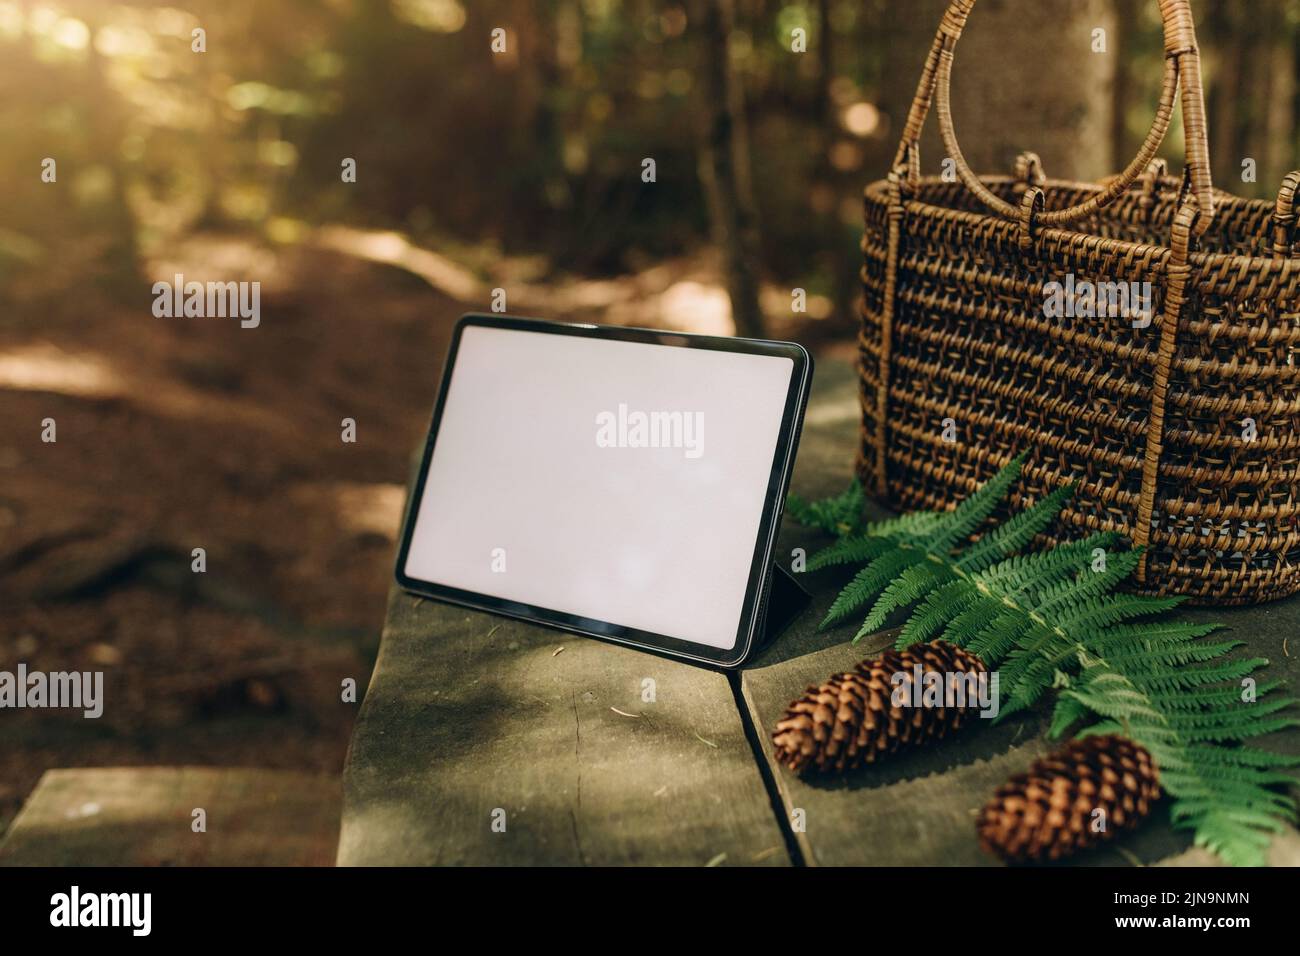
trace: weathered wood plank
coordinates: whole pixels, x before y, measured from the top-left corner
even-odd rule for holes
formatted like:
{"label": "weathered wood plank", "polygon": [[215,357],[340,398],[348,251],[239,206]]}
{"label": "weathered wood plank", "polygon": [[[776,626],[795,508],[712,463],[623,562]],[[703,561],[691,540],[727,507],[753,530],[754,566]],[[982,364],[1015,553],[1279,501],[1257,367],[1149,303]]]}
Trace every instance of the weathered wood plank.
{"label": "weathered wood plank", "polygon": [[[788,816],[801,809],[806,831],[794,833],[804,858],[810,864],[920,865],[981,865],[995,862],[978,848],[973,816],[1002,781],[1025,768],[1049,745],[1041,739],[1045,721],[1040,712],[992,726],[981,720],[957,738],[834,782],[800,780],[772,760],[769,734],[790,700],[837,671],[845,670],[891,643],[893,633],[875,635],[851,647],[852,625],[818,634],[816,627],[852,570],[834,569],[799,578],[814,597],[809,609],[741,674],[743,696]],[[794,490],[812,499],[841,491],[850,481],[859,419],[853,371],[843,363],[821,363],[794,476]],[[1288,641],[1288,635],[1300,635],[1300,598],[1255,608],[1184,611],[1197,619],[1222,621],[1250,645],[1247,652],[1271,658],[1270,676],[1285,678],[1294,687],[1300,675],[1300,640]],[[1182,860],[1191,836],[1171,830],[1163,804],[1140,830],[1075,862],[1109,864]],[[779,538],[781,560],[789,562],[795,548],[811,553],[831,540],[786,521]],[[1289,731],[1261,739],[1261,744],[1289,753],[1300,752],[1300,733]],[[1275,845],[1274,858],[1286,859],[1291,845],[1288,836]]]}
{"label": "weathered wood plank", "polygon": [[765,753],[806,864],[813,865],[984,865],[993,862],[980,851],[973,830],[974,814],[994,788],[1013,773],[1023,770],[1044,750],[1036,739],[1039,729],[1036,717],[992,726],[981,721],[957,738],[836,779],[801,779],[772,760],[769,733],[790,700],[834,673],[845,670],[889,645],[894,632],[874,636],[853,648],[841,632],[835,645],[789,661],[773,655],[774,662],[747,669],[742,676],[745,703],[761,732]]}
{"label": "weathered wood plank", "polygon": [[[547,864],[784,865],[790,859],[726,675],[601,642],[417,598],[393,590],[380,655],[358,719],[346,770],[339,864]],[[642,699],[646,680],[653,681],[654,701]],[[504,833],[492,829],[497,810],[506,823]]]}
{"label": "weathered wood plank", "polygon": [[[342,791],[337,777],[274,770],[190,767],[145,767],[50,770],[42,777],[0,845],[0,866],[332,866],[337,846]],[[206,832],[193,832],[193,811],[198,807],[206,812]]]}

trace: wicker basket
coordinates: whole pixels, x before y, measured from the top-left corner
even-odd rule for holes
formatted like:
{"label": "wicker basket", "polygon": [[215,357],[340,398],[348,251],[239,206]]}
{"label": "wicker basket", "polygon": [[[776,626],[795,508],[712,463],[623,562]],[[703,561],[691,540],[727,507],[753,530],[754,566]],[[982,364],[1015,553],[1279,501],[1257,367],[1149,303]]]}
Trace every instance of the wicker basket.
{"label": "wicker basket", "polygon": [[[1293,232],[1299,172],[1287,176],[1276,203],[1240,200],[1211,188],[1199,57],[1188,0],[1161,0],[1167,56],[1161,99],[1152,131],[1129,169],[1099,185],[1047,180],[1035,155],[1023,154],[1013,176],[978,178],[965,163],[953,129],[949,92],[954,49],[976,0],[953,0],[929,56],[892,173],[865,190],[864,299],[860,346],[863,423],[858,473],[878,495],[899,508],[948,508],[1021,450],[1031,450],[1018,499],[1032,499],[1070,479],[1079,483],[1075,500],[1049,538],[1063,541],[1095,530],[1117,530],[1146,550],[1138,579],[1142,591],[1185,595],[1202,604],[1241,604],[1278,598],[1300,590],[1300,538],[1296,522],[1300,481],[1300,272]],[[959,182],[919,176],[918,137],[932,102]],[[1156,156],[1181,98],[1187,163],[1182,178],[1171,178]]]}

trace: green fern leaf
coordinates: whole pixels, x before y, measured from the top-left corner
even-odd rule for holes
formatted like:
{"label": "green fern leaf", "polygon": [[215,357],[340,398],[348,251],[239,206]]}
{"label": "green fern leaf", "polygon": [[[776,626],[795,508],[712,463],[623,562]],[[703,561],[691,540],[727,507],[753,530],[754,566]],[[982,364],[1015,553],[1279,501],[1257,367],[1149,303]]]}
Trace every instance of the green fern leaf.
{"label": "green fern leaf", "polygon": [[874,598],[898,575],[910,567],[927,560],[926,553],[909,549],[899,548],[888,552],[878,557],[860,571],[837,597],[828,611],[821,625],[823,629],[842,620]]}
{"label": "green fern leaf", "polygon": [[1001,718],[1033,705],[1052,691],[1057,695],[1048,732],[1055,737],[1077,728],[1078,736],[1119,733],[1147,747],[1158,767],[1175,826],[1193,829],[1196,841],[1232,864],[1261,863],[1272,833],[1297,815],[1294,801],[1285,789],[1300,759],[1242,745],[1247,740],[1299,725],[1290,697],[1266,696],[1279,682],[1260,682],[1252,698],[1245,697],[1240,682],[1268,663],[1262,658],[1229,659],[1241,640],[1206,640],[1219,627],[1165,617],[1182,599],[1140,596],[1120,590],[1139,564],[1141,551],[1123,549],[1118,535],[1107,531],[1040,552],[1018,553],[1051,525],[1070,496],[1071,488],[1059,488],[971,542],[1018,478],[1025,456],[1018,456],[951,512],[919,512],[870,525],[854,524],[845,517],[865,510],[853,490],[819,506],[792,502],[791,516],[841,536],[841,540],[812,558],[810,569],[842,564],[863,566],[832,603],[823,628],[871,605],[853,640],[882,628],[895,612],[908,610],[896,642],[899,649],[940,635],[971,650],[1000,675]]}
{"label": "green fern leaf", "polygon": [[896,548],[898,543],[890,539],[882,537],[851,536],[843,538],[814,554],[807,562],[806,570],[810,572],[821,570],[831,566],[860,563],[870,561]]}
{"label": "green fern leaf", "polygon": [[787,496],[786,511],[795,521],[806,526],[816,528],[837,536],[849,535],[862,528],[865,522],[866,496],[861,484],[855,479],[842,494],[822,501],[810,502],[793,493]]}
{"label": "green fern leaf", "polygon": [[938,562],[927,560],[910,567],[901,574],[883,591],[855,636],[854,643],[869,634],[874,633],[883,627],[890,614],[900,608],[910,606],[942,585],[952,581],[954,577],[952,570]]}
{"label": "green fern leaf", "polygon": [[930,594],[915,610],[901,629],[896,642],[897,649],[902,650],[916,643],[927,641],[946,626],[947,621],[980,598],[980,592],[968,581],[959,579],[942,586]]}
{"label": "green fern leaf", "polygon": [[1036,535],[1044,531],[1058,516],[1065,502],[1072,497],[1076,486],[1070,484],[1054,491],[1027,510],[1019,513],[1000,526],[981,537],[978,541],[963,553],[957,565],[968,572],[979,571],[996,561],[1011,557],[1031,542]]}
{"label": "green fern leaf", "polygon": [[1002,501],[1019,476],[1026,454],[1022,453],[1014,458],[996,474],[953,510],[934,532],[925,539],[923,546],[933,553],[946,555],[958,542],[966,539],[983,524]]}
{"label": "green fern leaf", "polygon": [[973,637],[992,624],[1005,608],[999,600],[984,597],[950,620],[943,633],[943,639],[960,647],[966,647]]}
{"label": "green fern leaf", "polygon": [[969,650],[985,661],[1000,661],[1014,648],[1026,630],[1032,623],[1020,608],[1004,604],[997,617],[975,634],[965,646]]}

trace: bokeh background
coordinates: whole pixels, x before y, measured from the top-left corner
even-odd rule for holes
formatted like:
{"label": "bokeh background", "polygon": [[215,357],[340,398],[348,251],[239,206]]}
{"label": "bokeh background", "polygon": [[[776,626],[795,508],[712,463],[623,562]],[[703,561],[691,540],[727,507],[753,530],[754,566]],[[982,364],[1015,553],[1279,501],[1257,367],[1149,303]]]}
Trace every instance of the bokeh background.
{"label": "bokeh background", "polygon": [[[182,0],[175,2],[0,2],[0,669],[105,670],[108,704],[97,722],[62,712],[0,712],[0,832],[45,768],[124,764],[208,764],[341,769],[356,705],[340,702],[340,682],[351,676],[364,688],[376,652],[410,453],[425,429],[450,328],[461,311],[487,309],[501,288],[510,313],[727,334],[739,329],[801,340],[822,355],[852,356],[862,187],[886,173],[943,0]],[[975,168],[1004,173],[1020,149],[1038,150],[1050,176],[1095,178],[1125,166],[1150,123],[1161,71],[1161,31],[1155,0],[981,0],[960,46],[954,82],[958,133]],[[1300,0],[1197,0],[1217,184],[1242,195],[1269,196],[1296,165]],[[234,319],[154,318],[152,285],[180,273],[188,280],[261,282],[261,326],[242,330]],[[922,165],[936,173],[943,154],[931,129]],[[340,441],[341,419],[357,420],[357,443]],[[189,571],[194,547],[207,550],[207,573]],[[57,443],[40,441],[45,418],[56,420]],[[1165,151],[1179,169],[1180,128]],[[55,159],[56,181],[41,180],[45,159]],[[356,182],[343,182],[344,160],[356,161]],[[806,312],[793,310],[794,289],[806,292]],[[655,182],[643,181],[644,160],[655,160]]]}

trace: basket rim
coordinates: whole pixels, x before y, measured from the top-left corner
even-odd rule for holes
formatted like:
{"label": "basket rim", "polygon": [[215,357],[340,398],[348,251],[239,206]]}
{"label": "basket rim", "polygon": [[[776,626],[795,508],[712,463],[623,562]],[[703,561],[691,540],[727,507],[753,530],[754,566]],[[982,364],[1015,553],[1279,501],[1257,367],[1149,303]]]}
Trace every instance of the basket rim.
{"label": "basket rim", "polygon": [[[969,210],[940,205],[906,194],[903,198],[904,208],[932,218],[944,218],[972,224],[992,223],[1005,229],[1008,236],[1018,233],[1018,224],[986,210]],[[1277,268],[1300,265],[1300,256],[1248,255],[1232,252],[1210,251],[1193,251],[1188,254],[1188,263],[1200,266],[1208,265],[1241,269],[1252,265],[1267,265]],[[1216,188],[1216,198],[1221,203],[1212,232],[1228,207],[1264,215],[1271,215],[1275,205],[1268,200],[1243,198]],[[1140,242],[1119,238],[1107,238],[1106,242],[1119,249],[1139,254],[1168,254],[1170,247],[1167,242]],[[1067,227],[1052,226],[1037,230],[1038,235],[1076,243],[1094,242],[1098,237],[1093,233]],[[879,179],[868,184],[863,191],[864,202],[879,206],[890,205],[892,184],[889,179]],[[1041,186],[1048,195],[1053,188],[1100,192],[1105,187],[1099,183],[1047,178]],[[988,186],[1023,185],[1023,180],[1006,175],[988,175],[979,177]],[[955,184],[930,174],[912,183],[911,188],[931,186],[951,187]],[[1099,214],[1105,216],[1108,210],[1101,210]]]}

